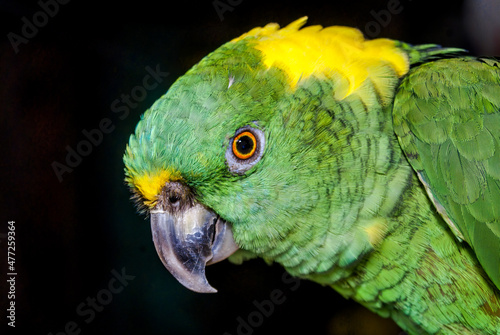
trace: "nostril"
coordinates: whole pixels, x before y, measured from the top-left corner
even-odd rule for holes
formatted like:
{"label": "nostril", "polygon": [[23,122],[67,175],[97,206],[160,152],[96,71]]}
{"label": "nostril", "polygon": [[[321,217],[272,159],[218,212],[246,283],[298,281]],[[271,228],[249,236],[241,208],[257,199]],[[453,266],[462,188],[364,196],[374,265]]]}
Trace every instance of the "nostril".
{"label": "nostril", "polygon": [[173,195],[169,197],[169,202],[172,204],[178,203],[177,202],[181,199],[178,197]]}

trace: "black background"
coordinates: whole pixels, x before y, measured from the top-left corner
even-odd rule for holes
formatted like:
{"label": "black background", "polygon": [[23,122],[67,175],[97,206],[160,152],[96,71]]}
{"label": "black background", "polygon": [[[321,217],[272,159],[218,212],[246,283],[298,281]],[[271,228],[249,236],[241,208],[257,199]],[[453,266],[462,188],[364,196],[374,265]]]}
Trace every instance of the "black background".
{"label": "black background", "polygon": [[[303,280],[298,288],[282,279],[283,268],[256,260],[238,266],[223,262],[207,269],[207,277],[220,293],[213,295],[196,294],[181,287],[162,265],[154,250],[148,221],[136,213],[124,184],[122,156],[127,141],[142,113],[180,76],[205,55],[227,41],[257,26],[275,21],[283,25],[308,14],[310,24],[355,26],[373,37],[387,37],[413,43],[435,43],[466,48],[475,53],[499,53],[499,40],[491,41],[482,29],[492,30],[494,16],[474,16],[473,8],[459,1],[400,0],[401,11],[379,24],[374,15],[388,8],[389,1],[278,1],[220,0],[233,8],[219,16],[212,1],[196,2],[189,1],[159,2],[148,1],[104,3],[71,0],[58,9],[16,53],[8,38],[10,32],[21,36],[25,17],[31,22],[41,7],[37,2],[0,1],[0,120],[1,131],[0,190],[0,333],[28,331],[33,334],[57,334],[74,321],[80,334],[221,334],[280,334],[304,332],[308,334],[399,334],[400,330],[390,321],[378,317],[329,289]],[[53,162],[65,163],[68,146],[74,149],[85,138],[81,131],[98,128],[103,118],[109,118],[115,128],[69,173],[64,173],[61,183],[52,169]],[[112,102],[142,84],[146,66],[159,68],[170,74],[122,119],[111,108]],[[15,220],[16,236],[16,328],[7,327],[7,227],[10,220]],[[275,304],[271,315],[259,319],[254,302],[268,300],[275,289],[283,292],[280,304]],[[90,321],[90,314],[77,313],[78,306],[97,296],[109,300]],[[118,271],[134,277],[118,294],[106,295],[114,271]],[[474,3],[489,14],[495,9],[482,0]],[[250,318],[254,325],[241,328],[241,322]],[[366,31],[367,24],[373,28],[375,22],[381,32]]]}

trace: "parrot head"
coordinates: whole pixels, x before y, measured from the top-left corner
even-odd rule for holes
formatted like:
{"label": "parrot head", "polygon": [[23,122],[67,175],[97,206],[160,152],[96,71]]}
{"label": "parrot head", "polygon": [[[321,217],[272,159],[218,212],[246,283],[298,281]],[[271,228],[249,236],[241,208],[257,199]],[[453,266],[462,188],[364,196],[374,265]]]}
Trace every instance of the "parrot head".
{"label": "parrot head", "polygon": [[[342,215],[348,216],[350,206],[337,195],[351,190],[341,188],[342,180],[361,171],[353,148],[357,138],[352,127],[338,116],[346,113],[362,122],[369,117],[366,107],[390,99],[398,77],[407,71],[407,58],[388,40],[365,41],[358,30],[344,27],[323,28],[316,26],[300,29],[307,19],[302,18],[281,29],[276,24],[254,29],[214,51],[175,82],[172,86],[142,117],[129,141],[124,157],[126,180],[140,208],[150,216],[153,240],[161,261],[180,283],[197,292],[215,292],[205,277],[205,266],[225,259],[239,248],[270,260],[277,260],[289,269],[300,266],[303,271],[325,271],[336,263],[345,263],[367,251],[370,240],[365,231],[359,234],[353,224],[339,221]],[[349,104],[359,104],[362,116],[357,116]],[[336,219],[331,207],[340,208],[343,214]],[[379,97],[370,93],[373,86],[378,87]],[[325,44],[336,52],[324,53]]]}

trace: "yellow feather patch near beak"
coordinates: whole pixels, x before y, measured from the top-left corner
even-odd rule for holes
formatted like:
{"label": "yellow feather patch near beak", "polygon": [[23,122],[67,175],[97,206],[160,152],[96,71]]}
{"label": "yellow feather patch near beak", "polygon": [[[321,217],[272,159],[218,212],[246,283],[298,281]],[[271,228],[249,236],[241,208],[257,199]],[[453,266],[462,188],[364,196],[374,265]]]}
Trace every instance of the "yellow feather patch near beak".
{"label": "yellow feather patch near beak", "polygon": [[172,168],[166,168],[168,169],[153,172],[152,174],[147,172],[141,175],[135,176],[130,180],[132,184],[145,199],[144,204],[150,208],[154,207],[157,201],[157,197],[166,183],[176,181],[182,180],[181,173]]}
{"label": "yellow feather patch near beak", "polygon": [[268,68],[276,67],[282,70],[287,76],[291,87],[295,88],[301,79],[314,75],[320,75],[329,78],[340,75],[343,82],[347,81],[347,86],[342,93],[341,99],[357,91],[368,78],[379,89],[383,90],[387,83],[387,79],[390,75],[400,77],[407,73],[409,69],[409,60],[407,55],[396,47],[395,41],[385,39],[365,40],[362,33],[357,29],[348,27],[336,26],[324,28],[318,25],[299,29],[307,22],[307,17],[304,17],[281,29],[277,23],[271,23],[262,28],[255,28],[231,42],[237,42],[247,37],[255,37],[255,43],[253,47],[262,52],[264,65]]}

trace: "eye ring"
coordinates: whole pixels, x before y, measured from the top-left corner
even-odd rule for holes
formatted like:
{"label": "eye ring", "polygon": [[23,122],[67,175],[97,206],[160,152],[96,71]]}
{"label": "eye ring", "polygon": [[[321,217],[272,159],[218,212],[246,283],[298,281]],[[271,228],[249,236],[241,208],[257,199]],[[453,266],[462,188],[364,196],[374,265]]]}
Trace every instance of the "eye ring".
{"label": "eye ring", "polygon": [[[237,129],[234,136],[230,138],[226,148],[225,157],[228,170],[232,173],[242,175],[245,173],[261,160],[264,153],[266,140],[263,130],[253,126],[248,125]],[[256,122],[253,123],[258,126]]]}
{"label": "eye ring", "polygon": [[246,160],[252,157],[255,153],[257,149],[257,142],[256,138],[252,132],[248,131],[245,131],[234,137],[232,144],[232,150],[234,155],[238,158],[242,160]]}

